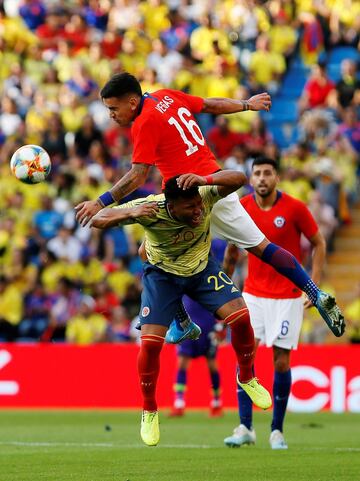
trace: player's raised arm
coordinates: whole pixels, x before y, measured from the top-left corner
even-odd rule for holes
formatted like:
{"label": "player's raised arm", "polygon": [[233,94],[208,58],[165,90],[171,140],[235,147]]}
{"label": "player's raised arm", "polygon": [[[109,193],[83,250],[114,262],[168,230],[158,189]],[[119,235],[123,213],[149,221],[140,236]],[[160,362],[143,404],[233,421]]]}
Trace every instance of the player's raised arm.
{"label": "player's raised arm", "polygon": [[155,217],[159,209],[156,202],[150,202],[130,207],[108,208],[101,209],[92,219],[91,222],[91,226],[102,229],[119,225],[121,223],[130,219],[136,219],[140,217]]}
{"label": "player's raised arm", "polygon": [[225,197],[240,188],[248,182],[247,177],[243,173],[230,170],[223,170],[207,176],[200,176],[192,173],[180,175],[177,180],[178,186],[184,190],[188,189],[193,186],[216,185],[218,186],[218,192],[221,197]]}
{"label": "player's raised arm", "polygon": [[83,226],[87,225],[94,215],[104,207],[120,201],[122,199],[142,185],[143,185],[147,177],[150,166],[149,164],[134,163],[129,171],[108,191],[95,200],[85,201],[78,204],[75,208],[77,221]]}
{"label": "player's raised arm", "polygon": [[252,96],[247,100],[239,100],[227,98],[205,98],[202,110],[203,113],[208,113],[216,115],[234,113],[246,111],[250,110],[255,111],[261,111],[259,110],[269,111],[271,107],[271,96],[266,92]]}

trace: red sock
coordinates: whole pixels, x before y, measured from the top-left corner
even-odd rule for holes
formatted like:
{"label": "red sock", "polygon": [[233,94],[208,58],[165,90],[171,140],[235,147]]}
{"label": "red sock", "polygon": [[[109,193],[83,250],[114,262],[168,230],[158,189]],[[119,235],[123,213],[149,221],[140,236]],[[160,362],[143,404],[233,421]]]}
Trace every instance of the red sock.
{"label": "red sock", "polygon": [[163,337],[155,335],[143,335],[141,338],[141,345],[138,357],[138,372],[140,381],[140,385],[143,397],[143,409],[149,411],[156,411],[157,409],[156,396],[155,398],[157,380],[160,369],[160,354],[164,341]]}
{"label": "red sock", "polygon": [[253,378],[252,365],[253,367],[255,345],[254,334],[250,321],[249,309],[245,307],[231,314],[224,319],[224,323],[230,327],[231,331],[231,342],[236,354],[238,363],[240,370],[240,382],[246,382]]}

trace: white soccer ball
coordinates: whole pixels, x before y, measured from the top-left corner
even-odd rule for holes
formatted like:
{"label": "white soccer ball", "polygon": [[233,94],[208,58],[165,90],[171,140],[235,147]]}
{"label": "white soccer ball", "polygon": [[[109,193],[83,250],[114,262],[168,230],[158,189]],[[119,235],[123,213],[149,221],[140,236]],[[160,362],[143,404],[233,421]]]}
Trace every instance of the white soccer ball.
{"label": "white soccer ball", "polygon": [[51,170],[51,162],[49,154],[41,147],[36,145],[24,145],[14,152],[10,161],[10,168],[15,177],[22,182],[29,184],[34,184],[42,182],[47,178]]}

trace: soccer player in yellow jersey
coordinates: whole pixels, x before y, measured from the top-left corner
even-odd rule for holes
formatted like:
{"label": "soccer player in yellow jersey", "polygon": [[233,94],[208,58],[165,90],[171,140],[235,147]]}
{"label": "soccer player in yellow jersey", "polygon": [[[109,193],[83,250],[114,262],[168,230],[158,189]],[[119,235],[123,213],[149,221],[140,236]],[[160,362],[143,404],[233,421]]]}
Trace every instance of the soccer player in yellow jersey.
{"label": "soccer player in yellow jersey", "polygon": [[138,369],[143,400],[143,411],[141,425],[141,436],[145,444],[150,446],[158,444],[160,438],[157,406],[155,394],[160,365],[160,354],[169,324],[174,317],[185,294],[195,300],[230,327],[232,345],[235,351],[241,374],[238,382],[257,406],[267,410],[271,405],[271,395],[263,388],[253,376],[254,338],[248,310],[239,291],[210,254],[210,216],[212,207],[217,201],[240,188],[246,182],[246,178],[242,173],[233,171],[221,171],[205,177],[194,174],[185,174],[170,178],[165,184],[164,194],[138,199],[114,208],[104,208],[92,218],[92,225],[100,229],[121,224],[137,222],[143,225],[145,230],[147,261],[144,268],[142,301],[140,314],[141,330],[141,345],[138,360]]}

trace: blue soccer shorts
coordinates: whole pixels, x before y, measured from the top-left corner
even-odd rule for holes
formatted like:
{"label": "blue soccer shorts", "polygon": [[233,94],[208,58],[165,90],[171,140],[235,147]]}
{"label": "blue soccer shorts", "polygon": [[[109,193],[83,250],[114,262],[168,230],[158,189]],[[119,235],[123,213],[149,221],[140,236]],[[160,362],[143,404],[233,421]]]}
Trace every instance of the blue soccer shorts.
{"label": "blue soccer shorts", "polygon": [[185,277],[165,272],[157,267],[147,262],[144,266],[143,284],[143,288],[141,300],[141,307],[139,316],[141,324],[154,324],[161,325],[168,327],[174,318],[185,293],[192,299],[196,301],[209,311],[215,314],[218,309],[228,302],[241,297],[241,294],[230,278],[223,272],[219,263],[211,256],[205,269],[199,273],[192,276]]}

